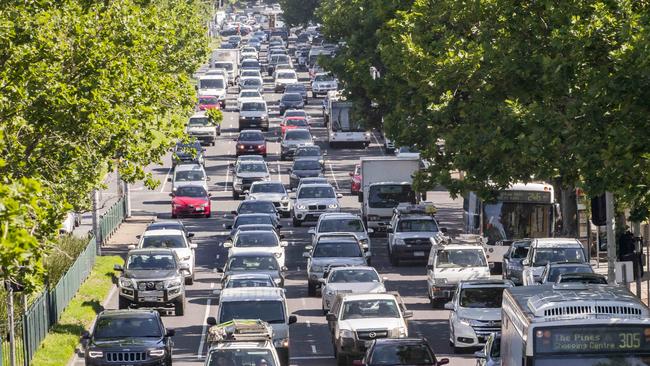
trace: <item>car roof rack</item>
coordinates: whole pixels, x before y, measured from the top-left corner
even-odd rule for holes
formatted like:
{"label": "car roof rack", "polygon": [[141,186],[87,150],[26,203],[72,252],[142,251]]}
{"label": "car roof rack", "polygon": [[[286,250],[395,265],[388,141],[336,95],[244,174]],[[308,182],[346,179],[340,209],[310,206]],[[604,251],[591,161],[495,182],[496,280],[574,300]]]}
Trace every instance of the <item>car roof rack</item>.
{"label": "car roof rack", "polygon": [[478,245],[482,246],[487,244],[487,238],[478,234],[460,234],[455,237],[443,237],[431,240],[435,241],[434,245]]}
{"label": "car roof rack", "polygon": [[401,203],[395,208],[393,209],[393,213],[399,217],[403,215],[424,215],[433,216],[437,213],[437,209],[433,202],[427,201],[423,201],[418,204]]}
{"label": "car roof rack", "polygon": [[262,342],[271,340],[273,336],[273,329],[268,323],[258,319],[244,320],[240,320],[238,319],[212,326],[208,331],[208,341],[212,343],[227,342],[241,342],[262,341]]}

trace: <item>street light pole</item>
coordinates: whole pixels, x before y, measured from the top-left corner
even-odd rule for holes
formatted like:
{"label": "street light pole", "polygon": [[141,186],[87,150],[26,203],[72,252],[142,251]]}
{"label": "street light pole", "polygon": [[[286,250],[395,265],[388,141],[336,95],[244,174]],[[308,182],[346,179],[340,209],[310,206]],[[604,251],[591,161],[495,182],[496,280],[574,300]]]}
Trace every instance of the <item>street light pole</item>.
{"label": "street light pole", "polygon": [[615,235],[614,206],[614,196],[612,192],[608,191],[605,194],[606,207],[607,233],[607,248],[608,266],[607,279],[609,283],[614,283],[616,278],[615,275],[615,269],[617,257],[617,251]]}

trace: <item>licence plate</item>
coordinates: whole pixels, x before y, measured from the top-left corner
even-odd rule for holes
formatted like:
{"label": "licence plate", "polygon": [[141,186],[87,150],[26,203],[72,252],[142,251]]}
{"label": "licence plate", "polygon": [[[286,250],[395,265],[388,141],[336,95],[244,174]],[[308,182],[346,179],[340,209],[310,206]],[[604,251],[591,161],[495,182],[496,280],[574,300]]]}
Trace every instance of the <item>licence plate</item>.
{"label": "licence plate", "polygon": [[203,211],[203,208],[202,207],[199,207],[195,208],[195,211]]}
{"label": "licence plate", "polygon": [[425,252],[421,251],[415,251],[413,254],[414,256],[419,257],[423,257],[425,254]]}
{"label": "licence plate", "polygon": [[145,303],[146,302],[154,302],[158,301],[158,297],[146,296],[144,298]]}

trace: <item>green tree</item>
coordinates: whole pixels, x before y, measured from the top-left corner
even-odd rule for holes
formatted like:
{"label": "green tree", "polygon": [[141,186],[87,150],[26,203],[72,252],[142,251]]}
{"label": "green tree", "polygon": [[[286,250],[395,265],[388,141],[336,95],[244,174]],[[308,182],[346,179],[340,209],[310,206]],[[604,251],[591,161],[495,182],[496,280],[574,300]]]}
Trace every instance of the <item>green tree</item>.
{"label": "green tree", "polygon": [[278,0],[279,3],[283,11],[283,18],[288,25],[292,27],[306,25],[317,20],[315,12],[322,0]]}

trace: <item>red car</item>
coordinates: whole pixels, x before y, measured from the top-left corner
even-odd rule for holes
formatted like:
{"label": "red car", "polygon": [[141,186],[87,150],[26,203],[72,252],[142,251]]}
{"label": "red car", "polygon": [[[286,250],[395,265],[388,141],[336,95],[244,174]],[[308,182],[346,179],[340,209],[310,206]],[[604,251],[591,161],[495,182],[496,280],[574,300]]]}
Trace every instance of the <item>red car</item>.
{"label": "red car", "polygon": [[215,108],[218,109],[225,109],[225,100],[219,100],[219,98],[215,96],[208,96],[204,95],[198,97],[198,109],[201,110],[206,110]]}
{"label": "red car", "polygon": [[236,141],[236,152],[235,154],[238,158],[240,155],[261,155],[265,158],[267,155],[267,146],[266,139],[263,133],[259,130],[242,130],[237,138],[233,140]]}
{"label": "red car", "polygon": [[281,130],[281,135],[284,135],[285,131],[289,129],[302,128],[307,129],[311,128],[306,118],[302,117],[285,117],[280,124]]}
{"label": "red car", "polygon": [[361,186],[361,178],[360,165],[356,163],[354,171],[349,173],[349,174],[351,178],[351,194],[358,194],[360,190]]}
{"label": "red car", "polygon": [[210,198],[211,194],[206,191],[202,186],[193,186],[189,185],[187,186],[181,186],[176,189],[175,192],[170,194],[172,198],[171,211],[172,218],[176,218],[180,216],[203,216],[207,218],[211,217],[211,203]]}

